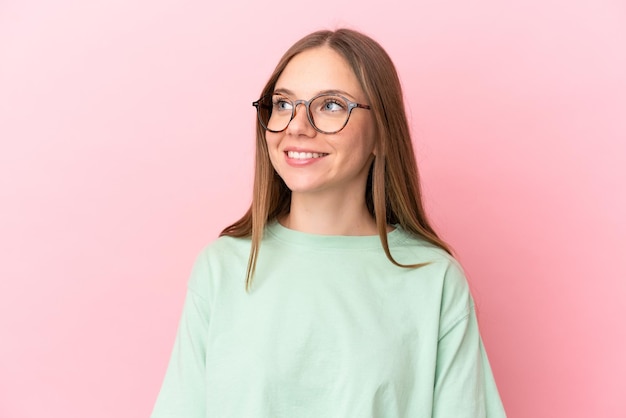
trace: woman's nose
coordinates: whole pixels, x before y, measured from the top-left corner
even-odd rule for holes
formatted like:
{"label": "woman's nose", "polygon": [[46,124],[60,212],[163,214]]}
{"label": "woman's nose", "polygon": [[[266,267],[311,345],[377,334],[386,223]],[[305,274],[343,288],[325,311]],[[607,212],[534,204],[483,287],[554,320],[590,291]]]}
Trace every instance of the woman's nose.
{"label": "woman's nose", "polygon": [[315,130],[311,124],[308,117],[307,112],[306,106],[303,102],[299,102],[294,105],[294,115],[287,128],[288,133],[296,135],[303,134],[311,136],[315,134]]}

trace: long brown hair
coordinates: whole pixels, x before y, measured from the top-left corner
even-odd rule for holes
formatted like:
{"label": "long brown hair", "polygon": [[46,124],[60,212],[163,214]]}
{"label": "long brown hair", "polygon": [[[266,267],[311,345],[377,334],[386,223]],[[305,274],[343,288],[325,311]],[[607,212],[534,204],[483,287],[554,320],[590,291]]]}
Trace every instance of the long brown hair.
{"label": "long brown hair", "polygon": [[[388,245],[387,228],[388,224],[398,224],[404,229],[451,253],[450,247],[439,237],[429,223],[424,210],[417,167],[404,106],[400,82],[394,65],[385,50],[375,41],[366,35],[350,29],[340,29],[335,31],[318,31],[308,35],[296,42],[282,57],[261,93],[261,97],[273,93],[276,82],[292,58],[305,50],[323,46],[328,46],[338,53],[349,63],[366,95],[374,117],[377,136],[376,155],[368,177],[365,196],[368,209],[375,219],[382,246],[387,257],[393,264],[403,267],[418,267],[422,264],[402,265],[393,258]],[[269,158],[264,129],[257,120],[255,171],[252,205],[242,218],[222,231],[221,236],[251,237],[251,248],[246,277],[246,289],[250,288],[255,270],[264,229],[268,223],[288,213],[290,209],[291,192],[273,168]]]}

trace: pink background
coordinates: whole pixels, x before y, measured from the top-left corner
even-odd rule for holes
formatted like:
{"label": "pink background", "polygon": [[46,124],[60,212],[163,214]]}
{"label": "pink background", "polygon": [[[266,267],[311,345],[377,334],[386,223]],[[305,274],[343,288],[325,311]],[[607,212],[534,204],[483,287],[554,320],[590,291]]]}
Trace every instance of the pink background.
{"label": "pink background", "polygon": [[282,52],[299,37],[315,29],[346,26],[365,31],[383,44],[396,63],[402,78],[430,213],[442,234],[455,248],[466,269],[478,304],[483,336],[509,417],[626,417],[626,267],[626,5],[622,0],[504,2],[497,0],[279,2],[212,2],[188,0],[78,1],[1,0],[0,15],[0,417],[148,417],[159,388],[173,342],[190,266],[199,250],[245,210],[251,193],[254,112],[251,105]]}

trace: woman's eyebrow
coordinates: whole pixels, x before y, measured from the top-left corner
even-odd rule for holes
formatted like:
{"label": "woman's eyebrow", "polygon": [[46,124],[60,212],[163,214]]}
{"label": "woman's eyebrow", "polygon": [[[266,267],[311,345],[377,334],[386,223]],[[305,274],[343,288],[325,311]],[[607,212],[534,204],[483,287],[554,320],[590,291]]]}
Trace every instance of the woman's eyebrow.
{"label": "woman's eyebrow", "polygon": [[347,96],[350,98],[354,99],[354,96],[347,92],[343,90],[337,89],[332,89],[330,90],[324,90],[317,93],[320,94],[338,94],[342,95]]}
{"label": "woman's eyebrow", "polygon": [[[349,93],[343,90],[337,89],[329,89],[327,90],[323,90],[319,91],[314,95],[316,96],[322,94],[338,94],[342,95],[347,96],[352,99],[355,99],[355,97]],[[288,96],[295,96],[295,95],[291,90],[284,88],[274,89],[274,94],[278,93],[287,95]]]}
{"label": "woman's eyebrow", "polygon": [[280,89],[275,89],[273,93],[275,94],[278,93],[284,94],[289,96],[293,96],[294,94],[291,90],[283,88],[278,88]]}

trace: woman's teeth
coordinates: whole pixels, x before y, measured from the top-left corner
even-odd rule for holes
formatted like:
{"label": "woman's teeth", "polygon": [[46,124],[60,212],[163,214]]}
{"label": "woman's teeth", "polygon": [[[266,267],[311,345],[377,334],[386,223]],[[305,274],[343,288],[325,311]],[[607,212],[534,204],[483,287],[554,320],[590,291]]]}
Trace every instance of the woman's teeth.
{"label": "woman's teeth", "polygon": [[324,157],[324,156],[329,155],[324,153],[306,152],[302,152],[288,151],[287,154],[289,158],[296,159],[308,159]]}

